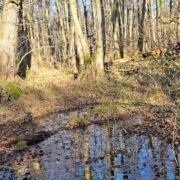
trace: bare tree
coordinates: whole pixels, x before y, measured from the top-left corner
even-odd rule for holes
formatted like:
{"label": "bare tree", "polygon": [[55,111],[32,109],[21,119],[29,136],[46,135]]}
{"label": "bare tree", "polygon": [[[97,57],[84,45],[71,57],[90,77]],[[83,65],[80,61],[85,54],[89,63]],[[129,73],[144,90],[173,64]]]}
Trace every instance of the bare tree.
{"label": "bare tree", "polygon": [[96,68],[102,70],[104,70],[104,56],[103,43],[103,41],[104,43],[103,38],[105,35],[103,35],[104,31],[103,32],[104,24],[102,16],[102,11],[103,13],[102,8],[103,8],[102,6],[102,2],[100,0],[96,0],[96,4],[97,16],[97,38],[96,36],[97,40],[97,48],[96,52],[95,57]]}
{"label": "bare tree", "polygon": [[85,35],[84,35],[81,27],[82,27],[79,21],[77,13],[77,7],[76,0],[71,0],[70,3],[70,5],[72,13],[73,18],[76,28],[77,34],[78,32],[79,39],[81,43],[84,55],[84,57],[89,56],[90,56],[90,52],[89,47],[87,43],[87,41]]}
{"label": "bare tree", "polygon": [[4,0],[3,7],[3,11],[1,23],[0,32],[0,76],[4,79],[9,81],[13,81],[15,77],[16,69],[17,49],[17,42],[18,28],[19,20],[18,15],[19,9],[18,4],[13,1],[5,0]]}
{"label": "bare tree", "polygon": [[139,32],[138,47],[140,52],[144,51],[143,50],[144,36],[144,25],[145,21],[146,7],[146,0],[143,0],[142,10],[142,14],[141,19],[139,26]]}
{"label": "bare tree", "polygon": [[16,73],[17,64],[23,62],[28,58],[32,58],[32,68],[52,64],[56,67],[56,64],[62,65],[67,65],[74,70],[80,72],[85,67],[87,62],[95,69],[103,72],[104,68],[104,62],[111,61],[118,58],[124,58],[140,52],[152,50],[163,47],[168,47],[168,41],[172,40],[173,43],[179,39],[180,25],[180,1],[170,0],[125,0],[53,0],[44,0],[46,1],[30,0],[20,1],[16,4],[8,0],[3,0],[3,11],[1,15],[0,40],[0,73],[3,78],[8,80],[13,79]]}

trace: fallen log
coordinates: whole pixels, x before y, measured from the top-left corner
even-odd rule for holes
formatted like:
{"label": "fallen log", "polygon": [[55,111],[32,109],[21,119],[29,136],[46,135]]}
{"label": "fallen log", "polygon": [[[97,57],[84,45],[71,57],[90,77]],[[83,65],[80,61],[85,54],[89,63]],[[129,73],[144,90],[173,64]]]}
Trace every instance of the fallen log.
{"label": "fallen log", "polygon": [[136,59],[138,58],[136,57],[126,57],[124,58],[116,59],[112,61],[112,65],[117,65],[123,63],[124,63],[135,60]]}
{"label": "fallen log", "polygon": [[37,132],[34,134],[29,134],[16,137],[9,138],[9,139],[3,142],[2,145],[6,147],[11,147],[9,146],[15,145],[19,142],[21,141],[25,141],[27,145],[30,145],[42,142],[43,141],[47,138],[54,134],[55,133],[53,133],[50,131],[39,131],[41,132]]}
{"label": "fallen log", "polygon": [[153,51],[141,53],[142,57],[142,58],[153,57],[159,57],[157,56],[163,57],[167,51],[167,49],[165,48],[161,49],[158,49]]}
{"label": "fallen log", "polygon": [[133,56],[129,56],[122,58],[116,59],[112,61],[110,66],[117,65],[119,64],[128,62],[133,61],[140,59],[143,59],[149,57],[153,57],[164,56],[164,55],[167,50],[168,49],[163,48],[165,49],[160,49],[148,52],[139,53],[139,54]]}

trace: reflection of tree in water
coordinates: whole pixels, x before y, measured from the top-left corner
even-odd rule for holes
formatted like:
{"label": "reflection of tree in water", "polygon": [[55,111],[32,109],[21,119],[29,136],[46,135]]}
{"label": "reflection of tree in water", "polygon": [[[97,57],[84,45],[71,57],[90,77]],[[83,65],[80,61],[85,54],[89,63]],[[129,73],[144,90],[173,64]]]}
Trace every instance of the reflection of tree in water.
{"label": "reflection of tree in water", "polygon": [[[111,176],[115,176],[116,178],[131,179],[135,177],[140,179],[147,178],[151,178],[153,177],[169,179],[175,178],[174,174],[175,168],[174,159],[172,155],[172,147],[164,142],[159,140],[155,137],[144,137],[146,136],[137,137],[134,135],[130,137],[124,137],[120,129],[117,134],[116,131],[112,131],[112,128],[107,128],[107,136],[105,137],[112,139],[109,141],[107,140],[107,151],[115,152],[112,157],[107,157],[108,165],[110,167],[118,167],[116,168],[111,168],[113,173]],[[120,150],[120,153],[116,154],[117,151]],[[177,152],[178,155],[178,151]]]}
{"label": "reflection of tree in water", "polygon": [[[112,167],[115,165],[115,161],[112,151],[113,153],[114,148],[114,144],[113,143],[115,142],[111,141],[111,140],[113,133],[113,127],[110,125],[109,124],[106,130],[106,138],[107,142],[106,145],[106,149],[109,154],[107,157],[108,166],[111,167]],[[109,179],[114,179],[115,173],[115,172],[114,168],[110,168],[109,173]]]}
{"label": "reflection of tree in water", "polygon": [[119,179],[123,178],[124,179],[128,179],[128,175],[127,174],[129,173],[125,167],[126,167],[126,164],[128,164],[128,158],[126,158],[124,151],[125,150],[125,146],[124,139],[121,129],[116,130],[118,129],[112,124],[109,124],[107,128],[106,126],[106,141],[107,147],[106,145],[106,150],[108,153],[107,160],[110,171],[109,174],[109,179],[115,179],[113,178]]}
{"label": "reflection of tree in water", "polygon": [[85,180],[91,180],[91,168],[89,164],[88,166],[88,161],[90,158],[90,147],[89,140],[86,136],[84,139],[83,148],[83,159],[85,163],[84,172],[84,176]]}
{"label": "reflection of tree in water", "polygon": [[[180,152],[180,147],[173,150],[171,144],[167,144],[162,140],[158,140],[158,138],[152,136],[148,137],[144,136],[128,135],[124,135],[122,132],[122,124],[115,127],[114,123],[110,123],[107,125],[100,126],[96,125],[92,125],[83,130],[66,131],[66,130],[58,132],[58,133],[45,141],[39,146],[43,151],[43,156],[38,156],[38,153],[32,153],[33,151],[33,146],[27,154],[29,158],[33,155],[36,154],[37,158],[33,159],[34,165],[37,169],[39,163],[40,170],[34,171],[30,165],[28,168],[26,165],[28,161],[32,164],[30,160],[27,160],[26,155],[20,157],[16,164],[18,178],[22,174],[20,170],[27,167],[24,173],[28,172],[32,173],[33,177],[39,178],[38,171],[43,176],[39,179],[58,179],[60,176],[62,180],[67,178],[72,179],[83,179],[87,180],[100,179],[106,180],[117,179],[150,179],[154,178],[175,179],[175,176],[179,176],[179,172],[174,160],[174,156],[179,161]],[[21,157],[24,160],[20,161]],[[40,152],[39,148],[38,152]]]}

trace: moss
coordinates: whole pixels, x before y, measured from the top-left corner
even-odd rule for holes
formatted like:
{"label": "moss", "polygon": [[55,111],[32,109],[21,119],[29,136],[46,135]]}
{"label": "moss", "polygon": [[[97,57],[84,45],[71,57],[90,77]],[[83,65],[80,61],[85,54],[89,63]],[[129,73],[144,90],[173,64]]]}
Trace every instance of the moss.
{"label": "moss", "polygon": [[19,141],[17,145],[19,148],[22,148],[26,146],[26,142],[24,141]]}
{"label": "moss", "polygon": [[89,64],[93,62],[92,57],[91,59],[90,54],[87,53],[84,58],[84,61],[85,65]]}
{"label": "moss", "polygon": [[11,84],[6,84],[5,87],[6,92],[7,91],[9,95],[17,99],[18,98],[21,96],[21,92],[17,89],[15,85]]}
{"label": "moss", "polygon": [[31,73],[30,69],[26,69],[26,75],[29,75]]}

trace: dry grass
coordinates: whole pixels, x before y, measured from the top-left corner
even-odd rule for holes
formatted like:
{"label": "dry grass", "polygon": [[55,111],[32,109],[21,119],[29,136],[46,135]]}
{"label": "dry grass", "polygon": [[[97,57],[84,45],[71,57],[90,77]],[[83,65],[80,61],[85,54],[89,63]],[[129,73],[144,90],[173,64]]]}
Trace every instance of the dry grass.
{"label": "dry grass", "polygon": [[[177,84],[178,70],[177,70],[173,80],[170,79],[173,74],[173,69],[177,69],[175,62],[170,63],[170,65],[165,68],[159,65],[160,61],[147,60],[140,62],[130,62],[126,64],[122,64],[111,70],[111,74],[108,74],[108,78],[102,78],[98,80],[89,79],[88,81],[84,81],[74,80],[73,74],[71,72],[68,68],[62,67],[57,69],[51,68],[41,68],[37,70],[32,70],[31,72],[27,72],[27,76],[26,81],[22,81],[16,83],[16,87],[21,94],[20,98],[14,100],[10,99],[6,104],[0,107],[0,117],[7,116],[3,119],[17,119],[24,116],[24,112],[31,112],[33,116],[38,117],[56,111],[78,107],[82,107],[89,104],[102,104],[108,102],[115,104],[117,107],[119,114],[124,114],[129,112],[129,108],[141,106],[141,107],[147,104],[158,105],[163,105],[169,103],[168,84],[170,81],[174,85],[170,87],[173,93],[173,87],[177,88]],[[0,82],[0,86],[5,90],[6,83],[1,81]],[[133,72],[133,69],[136,69],[139,68],[138,72]],[[109,113],[111,117],[113,113]]]}

